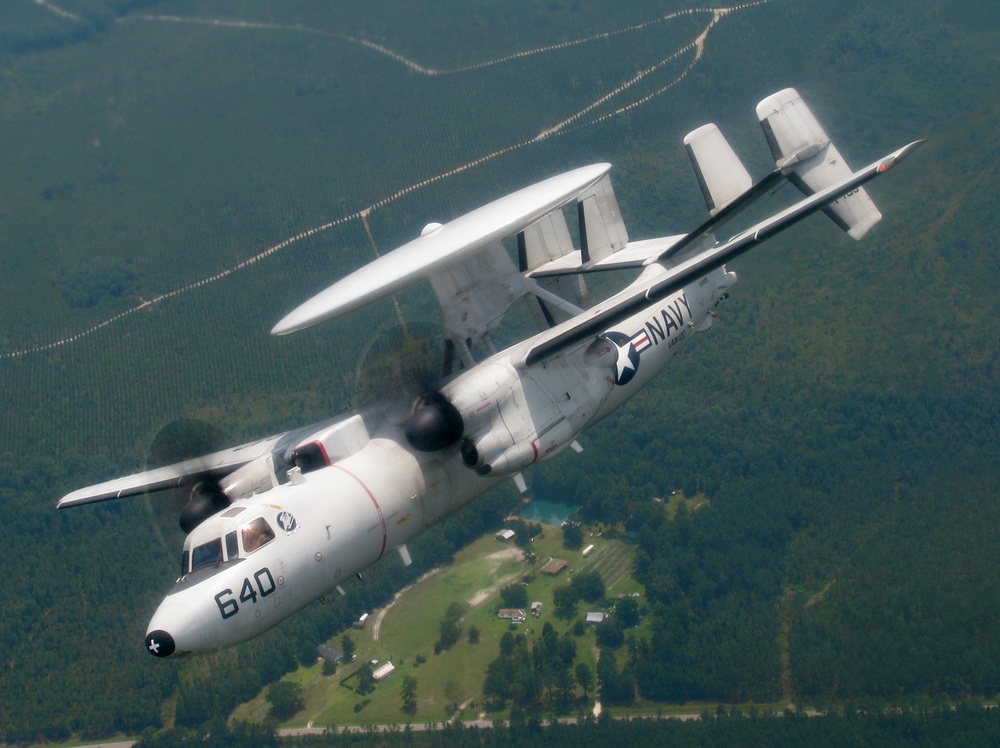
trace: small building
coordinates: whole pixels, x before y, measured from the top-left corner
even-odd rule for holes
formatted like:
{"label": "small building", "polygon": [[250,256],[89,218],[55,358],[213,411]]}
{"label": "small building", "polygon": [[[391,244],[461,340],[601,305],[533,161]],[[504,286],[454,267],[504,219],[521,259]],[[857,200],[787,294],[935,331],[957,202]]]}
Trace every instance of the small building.
{"label": "small building", "polygon": [[369,617],[369,613],[363,613],[353,624],[353,629],[364,629],[367,621]]}
{"label": "small building", "polygon": [[327,645],[321,645],[317,647],[317,653],[319,657],[328,662],[340,662],[343,658],[343,652]]}
{"label": "small building", "polygon": [[394,672],[395,667],[392,663],[387,661],[387,662],[378,668],[373,672],[372,677],[375,682],[378,682],[384,679]]}
{"label": "small building", "polygon": [[506,528],[494,534],[497,541],[504,542],[510,542],[514,540],[516,534],[512,529]]}
{"label": "small building", "polygon": [[564,570],[568,565],[567,561],[553,558],[542,568],[540,573],[550,576],[556,576]]}
{"label": "small building", "polygon": [[588,612],[585,620],[587,624],[591,624],[595,625],[599,624],[603,622],[606,616],[606,614],[602,612]]}
{"label": "small building", "polygon": [[542,608],[542,602],[536,601],[531,603],[530,610],[532,615],[536,618],[540,616]]}
{"label": "small building", "polygon": [[525,611],[522,609],[500,609],[498,612],[498,617],[502,619],[508,619],[515,624],[520,624],[525,622],[526,618]]}
{"label": "small building", "polygon": [[590,555],[593,551],[595,546],[593,545],[595,544],[590,544],[582,551],[582,555],[585,557]]}

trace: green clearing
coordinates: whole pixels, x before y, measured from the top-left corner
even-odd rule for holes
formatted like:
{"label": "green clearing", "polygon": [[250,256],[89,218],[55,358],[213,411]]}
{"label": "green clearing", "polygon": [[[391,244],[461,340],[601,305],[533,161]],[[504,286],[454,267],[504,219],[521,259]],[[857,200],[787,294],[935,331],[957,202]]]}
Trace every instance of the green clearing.
{"label": "green clearing", "polygon": [[[462,719],[477,719],[482,712],[481,696],[485,667],[498,655],[501,636],[508,631],[526,635],[529,641],[540,635],[542,623],[551,622],[559,635],[571,630],[575,621],[596,606],[581,602],[574,617],[564,620],[553,615],[552,590],[569,583],[574,573],[597,570],[605,580],[609,599],[617,594],[643,591],[630,575],[633,548],[622,540],[594,537],[586,539],[596,547],[588,557],[562,548],[562,533],[558,528],[547,527],[526,549],[537,556],[532,564],[513,556],[521,554],[517,546],[498,543],[492,536],[483,537],[457,553],[454,563],[435,572],[402,593],[389,607],[379,628],[378,640],[373,639],[374,623],[383,611],[372,611],[366,629],[347,631],[357,646],[355,663],[341,664],[334,676],[323,677],[319,666],[303,667],[285,677],[303,686],[306,708],[285,726],[372,724],[412,722],[441,722],[455,716],[451,705],[475,703],[456,716]],[[528,600],[543,602],[543,614],[518,626],[497,617],[500,587],[528,577]],[[365,661],[393,662],[398,670],[363,697],[343,685]],[[470,606],[461,620],[462,635],[455,646],[436,655],[433,650],[446,607],[456,601]],[[411,719],[402,712],[400,691],[404,674],[417,677],[417,712]],[[263,693],[234,711],[232,720],[260,720],[267,714]],[[593,631],[577,638],[578,660],[595,668]],[[536,573],[551,556],[571,563],[558,577],[550,577]],[[468,627],[475,626],[480,632],[478,644],[468,642]],[[364,699],[371,700],[360,712],[353,711]],[[339,648],[339,635],[329,642]]]}

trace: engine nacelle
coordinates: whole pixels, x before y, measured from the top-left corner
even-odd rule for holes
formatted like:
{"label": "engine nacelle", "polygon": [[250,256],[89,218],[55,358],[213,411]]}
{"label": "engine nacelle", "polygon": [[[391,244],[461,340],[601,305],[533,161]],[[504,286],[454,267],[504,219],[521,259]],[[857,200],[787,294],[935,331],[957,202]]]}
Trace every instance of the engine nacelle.
{"label": "engine nacelle", "polygon": [[266,455],[250,462],[221,479],[218,484],[223,493],[232,501],[269,490],[278,484],[273,467],[273,459],[271,455]]}
{"label": "engine nacelle", "polygon": [[462,443],[461,452],[464,463],[481,475],[505,475],[515,473],[541,459],[546,459],[553,456],[572,443],[576,432],[568,419],[562,418],[550,427],[542,434],[532,433],[520,440],[512,443],[509,432],[493,429],[486,432],[477,439],[467,439]]}
{"label": "engine nacelle", "polygon": [[612,390],[615,381],[608,374],[606,362],[599,356],[589,351],[579,360],[572,362],[553,362],[522,372],[498,363],[484,368],[455,391],[468,401],[455,403],[464,419],[466,437],[460,446],[464,463],[481,475],[505,475],[515,473],[533,463],[553,456],[572,443],[578,432],[590,422]]}

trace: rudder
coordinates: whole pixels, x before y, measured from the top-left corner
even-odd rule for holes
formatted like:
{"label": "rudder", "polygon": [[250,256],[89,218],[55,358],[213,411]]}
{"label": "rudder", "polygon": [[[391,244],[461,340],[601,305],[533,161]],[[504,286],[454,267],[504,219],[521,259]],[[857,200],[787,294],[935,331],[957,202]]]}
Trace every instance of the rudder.
{"label": "rudder", "polygon": [[[852,171],[811,111],[794,88],[787,88],[763,99],[757,106],[756,112],[777,167],[804,193],[808,196],[850,176]],[[839,226],[854,239],[860,239],[883,217],[864,189],[860,187],[825,208],[824,212]]]}

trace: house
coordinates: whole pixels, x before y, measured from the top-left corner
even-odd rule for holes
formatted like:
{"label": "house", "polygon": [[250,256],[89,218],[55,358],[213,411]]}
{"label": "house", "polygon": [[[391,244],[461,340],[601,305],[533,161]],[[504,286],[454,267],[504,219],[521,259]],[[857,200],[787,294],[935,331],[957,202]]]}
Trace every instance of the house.
{"label": "house", "polygon": [[375,682],[379,682],[389,676],[395,670],[395,666],[390,662],[388,661],[373,672],[372,677]]}
{"label": "house", "polygon": [[501,542],[510,542],[514,540],[516,534],[513,530],[505,528],[495,534],[495,539]]}
{"label": "house", "polygon": [[500,609],[498,612],[498,617],[502,619],[509,619],[512,623],[517,624],[524,623],[526,619],[525,611],[522,609]]}
{"label": "house", "polygon": [[552,558],[541,570],[541,573],[550,576],[556,576],[564,570],[569,565],[566,561],[559,559]]}
{"label": "house", "polygon": [[340,662],[343,658],[343,652],[335,648],[325,645],[321,645],[317,647],[317,653],[319,657],[328,662]]}
{"label": "house", "polygon": [[606,616],[606,614],[602,612],[588,612],[586,616],[585,622],[588,624],[599,624],[603,622]]}

